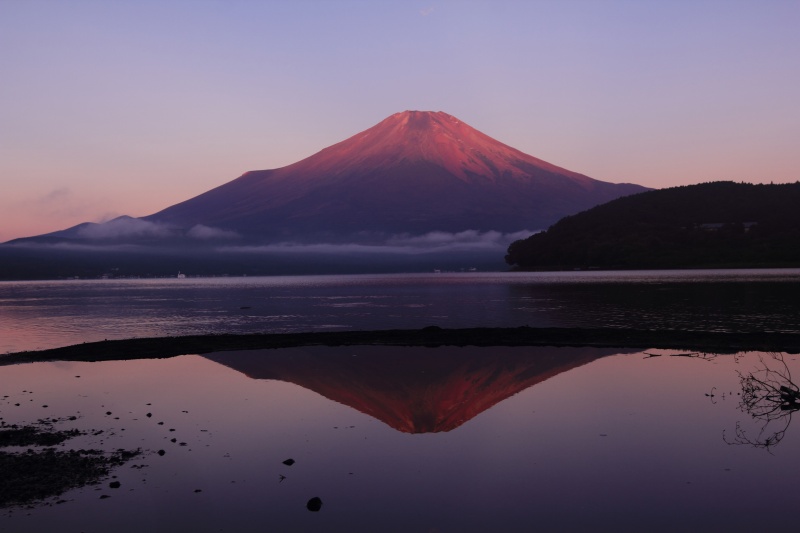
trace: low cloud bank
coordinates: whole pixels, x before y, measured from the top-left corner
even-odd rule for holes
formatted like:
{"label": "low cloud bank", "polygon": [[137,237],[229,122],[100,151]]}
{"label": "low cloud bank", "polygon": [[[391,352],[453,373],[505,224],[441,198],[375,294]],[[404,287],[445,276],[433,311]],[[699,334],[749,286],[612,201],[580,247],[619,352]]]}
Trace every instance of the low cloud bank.
{"label": "low cloud bank", "polygon": [[183,235],[189,238],[202,241],[219,240],[234,240],[240,238],[239,234],[233,231],[197,224],[184,233],[181,229],[165,224],[124,216],[102,223],[91,223],[77,230],[77,237],[89,240],[106,240],[140,238],[153,239],[163,239],[179,237]]}
{"label": "low cloud bank", "polygon": [[129,217],[120,217],[104,223],[97,224],[93,223],[87,225],[81,228],[77,231],[77,236],[91,240],[105,240],[127,238],[166,238],[174,235],[173,231],[165,225]]}
{"label": "low cloud bank", "polygon": [[383,244],[363,244],[353,243],[339,244],[319,243],[315,244],[281,243],[266,245],[225,246],[218,249],[223,252],[254,253],[294,253],[349,254],[355,253],[368,254],[414,254],[437,253],[450,251],[471,252],[505,252],[509,245],[516,240],[526,238],[536,232],[527,230],[511,233],[503,233],[496,231],[481,232],[476,230],[467,230],[462,232],[452,233],[437,231],[415,236],[405,234],[392,236]]}
{"label": "low cloud bank", "polygon": [[232,240],[242,238],[237,232],[203,225],[198,223],[187,231],[186,235],[191,238],[201,240]]}

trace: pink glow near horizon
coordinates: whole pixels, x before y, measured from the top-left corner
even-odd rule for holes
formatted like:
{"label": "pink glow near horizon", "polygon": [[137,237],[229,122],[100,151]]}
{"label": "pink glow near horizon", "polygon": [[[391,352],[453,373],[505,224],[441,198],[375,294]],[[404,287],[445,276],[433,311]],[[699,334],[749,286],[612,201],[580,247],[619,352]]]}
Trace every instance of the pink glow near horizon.
{"label": "pink glow near horizon", "polygon": [[145,216],[233,179],[245,171],[285,166],[369,127],[393,113],[407,109],[442,110],[506,144],[554,164],[601,180],[664,187],[724,179],[755,182],[793,182],[800,179],[800,109],[795,98],[800,92],[800,3],[712,0],[700,2],[437,2],[415,5],[404,2],[199,3],[186,1],[101,3],[81,0],[65,4],[40,1],[0,3],[0,69],[0,242],[121,215]]}

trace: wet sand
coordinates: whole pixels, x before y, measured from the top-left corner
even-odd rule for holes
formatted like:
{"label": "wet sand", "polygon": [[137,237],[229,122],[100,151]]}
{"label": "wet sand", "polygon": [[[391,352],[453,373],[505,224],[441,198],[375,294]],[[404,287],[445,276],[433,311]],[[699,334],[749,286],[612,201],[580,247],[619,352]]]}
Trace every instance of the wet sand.
{"label": "wet sand", "polygon": [[127,339],[87,343],[46,350],[13,353],[0,356],[0,365],[46,361],[95,361],[164,358],[187,354],[204,354],[221,351],[245,350],[311,346],[382,345],[387,346],[587,346],[598,347],[684,349],[720,353],[733,353],[741,351],[779,351],[793,353],[800,353],[800,334],[764,332],[744,333],[654,330],[559,328],[484,328],[444,329],[433,325],[422,329],[408,330],[344,331],[274,334],[212,335]]}

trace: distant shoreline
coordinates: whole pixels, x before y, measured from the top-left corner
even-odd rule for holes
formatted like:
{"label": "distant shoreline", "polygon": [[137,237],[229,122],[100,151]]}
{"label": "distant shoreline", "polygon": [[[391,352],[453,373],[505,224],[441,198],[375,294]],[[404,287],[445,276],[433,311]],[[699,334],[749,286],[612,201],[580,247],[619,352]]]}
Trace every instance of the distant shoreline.
{"label": "distant shoreline", "polygon": [[355,345],[436,347],[441,346],[584,346],[646,349],[650,348],[692,350],[719,353],[733,353],[741,351],[775,351],[800,353],[800,334],[758,332],[754,333],[735,333],[658,330],[654,331],[606,328],[534,328],[528,327],[447,329],[431,326],[426,328],[410,330],[383,330],[261,334],[232,334],[128,339],[94,342],[38,351],[17,352],[0,356],[0,366],[22,363],[50,361],[97,361],[166,358],[188,354],[202,354],[223,351],[270,349],[307,346],[340,346]]}

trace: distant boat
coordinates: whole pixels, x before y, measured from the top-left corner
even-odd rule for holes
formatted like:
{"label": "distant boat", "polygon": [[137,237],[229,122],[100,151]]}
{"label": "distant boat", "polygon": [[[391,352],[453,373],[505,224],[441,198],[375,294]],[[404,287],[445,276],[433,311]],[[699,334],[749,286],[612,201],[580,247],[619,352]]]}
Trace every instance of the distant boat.
{"label": "distant boat", "polygon": [[179,271],[177,275],[178,280],[179,279],[183,279],[187,276]]}

